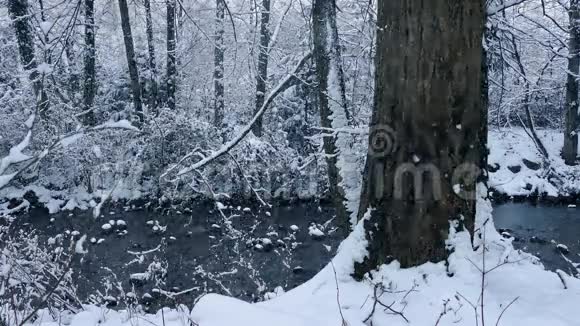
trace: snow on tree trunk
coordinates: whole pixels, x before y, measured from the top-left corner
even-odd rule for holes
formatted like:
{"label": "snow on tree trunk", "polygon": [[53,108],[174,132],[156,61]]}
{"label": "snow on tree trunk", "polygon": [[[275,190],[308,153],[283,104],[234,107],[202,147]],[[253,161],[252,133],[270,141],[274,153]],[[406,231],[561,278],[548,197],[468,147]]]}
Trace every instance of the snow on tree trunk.
{"label": "snow on tree trunk", "polygon": [[[314,52],[318,81],[319,107],[322,127],[328,130],[332,129],[337,130],[350,126],[350,119],[346,104],[345,85],[342,67],[342,61],[336,21],[336,6],[335,1],[328,1],[318,0],[314,2],[312,11]],[[360,193],[360,178],[356,170],[357,159],[352,150],[352,136],[346,133],[339,132],[334,135],[324,135],[324,147],[328,168],[329,184],[331,195],[337,207],[337,218],[347,232],[356,221],[357,206]]]}
{"label": "snow on tree trunk", "polygon": [[8,8],[9,14],[12,20],[16,35],[20,57],[23,66],[28,75],[29,80],[32,82],[32,86],[39,110],[43,112],[47,110],[49,105],[48,98],[43,85],[43,75],[39,72],[35,54],[34,39],[33,30],[30,24],[30,18],[28,10],[28,4],[27,0],[8,0]]}
{"label": "snow on tree trunk", "polygon": [[140,123],[144,121],[143,114],[141,96],[141,88],[137,66],[134,48],[132,33],[130,24],[128,8],[126,0],[118,0],[119,5],[124,42],[129,73],[131,81],[131,87],[134,105],[134,109]]}
{"label": "snow on tree trunk", "polygon": [[[262,0],[262,3],[260,11],[261,20],[260,27],[260,38],[258,62],[258,66],[256,78],[256,103],[254,113],[258,112],[263,105],[266,92],[268,73],[269,50],[270,36],[269,24],[270,18],[270,0]],[[262,118],[260,118],[254,126],[253,130],[254,136],[261,137],[263,128],[262,123]]]}
{"label": "snow on tree trunk", "polygon": [[578,135],[580,124],[580,112],[578,90],[579,92],[578,77],[580,73],[580,0],[571,0],[569,9],[570,31],[568,50],[569,48],[568,70],[566,88],[565,126],[564,133],[564,143],[562,152],[562,156],[566,164],[571,165],[576,164],[576,159],[578,155]]}
{"label": "snow on tree trunk", "polygon": [[95,62],[96,58],[95,35],[94,4],[94,0],[85,0],[84,4],[85,8],[85,42],[84,65],[84,76],[83,99],[83,110],[86,112],[84,116],[84,123],[87,125],[95,125],[96,123],[94,112],[92,109],[96,92],[96,87]]}
{"label": "snow on tree trunk", "polygon": [[223,126],[224,112],[224,86],[223,82],[224,74],[224,52],[225,48],[224,43],[224,29],[225,7],[224,0],[216,0],[216,8],[214,48],[214,72],[213,76],[214,82],[214,125],[218,127]]}
{"label": "snow on tree trunk", "polygon": [[378,26],[384,27],[377,30],[376,87],[375,102],[370,128],[364,196],[360,201],[367,201],[371,210],[369,220],[365,221],[368,254],[363,263],[356,263],[355,274],[359,278],[384,263],[397,260],[405,267],[418,265],[428,261],[441,261],[447,257],[446,242],[451,220],[457,220],[473,233],[476,205],[476,185],[482,162],[482,147],[487,136],[483,131],[486,121],[482,121],[485,99],[482,95],[482,42],[484,19],[484,1],[453,0],[445,2],[416,0],[404,1],[378,2]]}
{"label": "snow on tree trunk", "polygon": [[175,26],[176,18],[175,16],[176,12],[176,0],[167,0],[167,101],[170,109],[175,109],[176,103],[176,97],[175,97],[177,77],[176,58],[176,30]]}
{"label": "snow on tree trunk", "polygon": [[151,7],[150,0],[144,0],[144,3],[146,15],[146,29],[148,48],[148,63],[149,83],[150,83],[148,91],[148,104],[149,108],[155,110],[158,104],[158,94],[157,75],[157,71],[155,50],[153,34],[153,24],[151,12]]}

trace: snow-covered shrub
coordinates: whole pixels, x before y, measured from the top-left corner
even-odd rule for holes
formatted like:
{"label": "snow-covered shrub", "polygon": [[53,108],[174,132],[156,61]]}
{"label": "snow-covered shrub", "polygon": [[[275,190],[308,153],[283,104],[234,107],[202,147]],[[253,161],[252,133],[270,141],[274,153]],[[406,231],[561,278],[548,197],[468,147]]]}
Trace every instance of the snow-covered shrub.
{"label": "snow-covered shrub", "polygon": [[53,250],[47,249],[39,243],[39,238],[34,231],[12,229],[9,225],[1,225],[0,230],[0,325],[19,325],[26,320],[31,321],[36,318],[35,313],[38,309],[46,308],[53,313],[64,310],[77,312],[81,307],[77,297],[70,264],[72,259],[72,242],[67,239],[60,238],[48,240],[54,242]]}

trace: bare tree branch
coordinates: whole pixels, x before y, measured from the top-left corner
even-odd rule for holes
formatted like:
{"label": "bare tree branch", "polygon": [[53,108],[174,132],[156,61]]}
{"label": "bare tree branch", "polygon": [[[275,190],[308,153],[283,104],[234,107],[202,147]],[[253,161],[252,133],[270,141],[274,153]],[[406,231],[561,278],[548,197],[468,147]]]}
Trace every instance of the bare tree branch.
{"label": "bare tree branch", "polygon": [[214,160],[224,155],[240,143],[243,138],[250,132],[254,124],[261,118],[275,98],[285,89],[286,85],[290,83],[293,79],[295,74],[299,71],[310,58],[313,54],[309,51],[298,63],[292,72],[286,76],[270,94],[269,94],[261,108],[255,115],[248,125],[245,126],[240,134],[235,137],[218,150],[211,155],[186,168],[183,169],[178,172],[177,176],[181,176],[192,172],[205,166]]}
{"label": "bare tree branch", "polygon": [[499,5],[490,7],[487,10],[487,17],[492,16],[511,7],[518,5],[526,1],[527,0],[511,0]]}

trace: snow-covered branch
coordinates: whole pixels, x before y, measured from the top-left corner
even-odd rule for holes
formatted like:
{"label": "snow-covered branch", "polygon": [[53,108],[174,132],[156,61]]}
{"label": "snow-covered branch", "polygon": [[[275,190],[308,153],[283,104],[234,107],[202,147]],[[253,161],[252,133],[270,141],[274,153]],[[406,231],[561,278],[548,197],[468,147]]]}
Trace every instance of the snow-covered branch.
{"label": "snow-covered branch", "polygon": [[520,4],[526,1],[527,0],[510,0],[512,1],[507,1],[502,4],[497,5],[489,7],[487,10],[487,16],[492,16],[500,12],[509,8]]}
{"label": "snow-covered branch", "polygon": [[[115,122],[107,122],[103,124],[87,128],[81,128],[75,131],[60,137],[44,149],[32,156],[21,153],[29,146],[32,133],[32,128],[34,120],[34,114],[26,122],[28,129],[27,133],[23,140],[17,145],[10,149],[9,154],[0,160],[0,189],[4,188],[12,180],[48,155],[53,150],[60,147],[65,147],[73,143],[87,134],[109,129],[119,129],[140,132],[139,128],[132,126],[130,122],[126,120],[122,120]],[[23,162],[27,162],[24,166],[11,173],[5,173],[9,167]]]}
{"label": "snow-covered branch", "polygon": [[289,1],[288,4],[280,18],[275,28],[269,43],[268,48],[268,53],[270,52],[275,45],[278,39],[278,36],[282,25],[285,18],[292,6],[293,2],[294,1]]}
{"label": "snow-covered branch", "polygon": [[192,165],[179,171],[177,175],[180,176],[190,173],[195,170],[199,169],[216,159],[227,153],[237,145],[251,130],[253,125],[259,120],[269,107],[273,101],[286,87],[309,59],[313,53],[309,52],[301,58],[301,59],[290,74],[287,75],[270,93],[265,100],[260,110],[255,115],[248,125],[243,128],[242,132],[212,154]]}

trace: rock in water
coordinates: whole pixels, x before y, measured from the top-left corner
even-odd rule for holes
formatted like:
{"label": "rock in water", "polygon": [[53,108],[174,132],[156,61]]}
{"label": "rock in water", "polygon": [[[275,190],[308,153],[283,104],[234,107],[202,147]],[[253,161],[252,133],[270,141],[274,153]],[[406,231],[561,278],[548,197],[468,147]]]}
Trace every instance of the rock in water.
{"label": "rock in water", "polygon": [[512,165],[508,166],[508,169],[513,173],[519,173],[521,170],[521,166],[519,165]]}
{"label": "rock in water", "polygon": [[528,169],[536,171],[540,169],[541,168],[541,164],[533,161],[531,161],[525,158],[523,158],[522,161],[523,163]]}
{"label": "rock in water", "polygon": [[566,245],[562,244],[557,244],[556,248],[560,253],[565,254],[563,255],[569,254],[570,250],[569,249]]}

